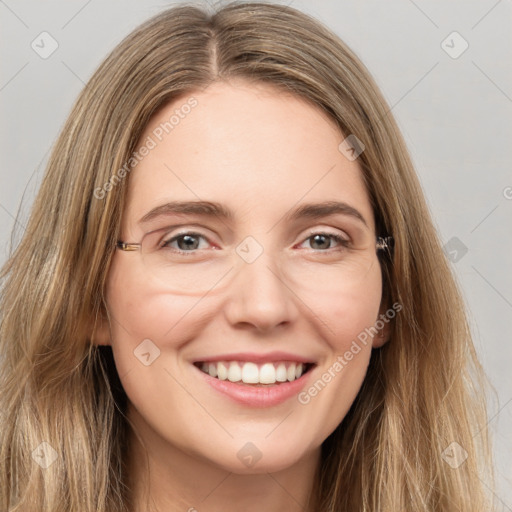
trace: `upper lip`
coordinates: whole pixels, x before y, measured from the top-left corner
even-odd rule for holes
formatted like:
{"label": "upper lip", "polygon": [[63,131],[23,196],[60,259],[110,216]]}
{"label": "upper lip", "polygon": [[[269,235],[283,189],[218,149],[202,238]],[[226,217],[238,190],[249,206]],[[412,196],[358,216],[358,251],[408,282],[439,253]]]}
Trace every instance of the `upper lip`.
{"label": "upper lip", "polygon": [[213,356],[207,356],[195,360],[194,363],[203,362],[234,361],[239,361],[259,363],[267,362],[288,361],[303,363],[314,363],[313,359],[290,353],[281,351],[274,351],[266,353],[257,353],[241,352],[237,353],[221,354]]}

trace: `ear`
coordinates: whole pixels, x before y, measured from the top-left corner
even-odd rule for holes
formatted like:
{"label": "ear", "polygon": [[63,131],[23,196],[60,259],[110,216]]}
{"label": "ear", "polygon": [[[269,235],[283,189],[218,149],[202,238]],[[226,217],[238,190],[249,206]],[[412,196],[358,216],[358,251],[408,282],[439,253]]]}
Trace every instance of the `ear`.
{"label": "ear", "polygon": [[106,313],[103,309],[98,314],[95,319],[93,330],[91,337],[92,344],[97,345],[111,345],[111,341],[110,328],[109,320]]}
{"label": "ear", "polygon": [[389,341],[390,337],[391,327],[391,320],[386,313],[388,309],[385,304],[381,304],[379,311],[379,315],[375,323],[376,328],[378,329],[378,333],[373,337],[372,346],[374,348],[379,348]]}

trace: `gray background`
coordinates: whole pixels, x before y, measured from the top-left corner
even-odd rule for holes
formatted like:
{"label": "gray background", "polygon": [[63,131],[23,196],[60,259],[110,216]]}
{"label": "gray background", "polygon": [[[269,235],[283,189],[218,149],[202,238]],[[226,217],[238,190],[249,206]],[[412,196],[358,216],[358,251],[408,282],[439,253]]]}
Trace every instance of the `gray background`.
{"label": "gray background", "polygon": [[[384,93],[401,128],[417,168],[432,214],[466,299],[478,352],[498,395],[491,400],[489,426],[494,438],[498,482],[497,511],[512,511],[512,300],[512,171],[512,77],[511,0],[496,0],[427,2],[423,0],[364,1],[350,0],[287,0],[289,4],[320,19],[344,39],[367,65]],[[29,1],[0,0],[0,105],[1,117],[0,218],[0,264],[8,255],[12,229],[16,225],[16,241],[20,238],[52,145],[79,91],[109,50],[142,21],[176,2],[75,0]],[[38,44],[41,52],[51,49],[51,39],[39,35],[46,30],[59,45],[53,54],[44,59],[30,46]],[[469,46],[460,56],[465,40]]]}

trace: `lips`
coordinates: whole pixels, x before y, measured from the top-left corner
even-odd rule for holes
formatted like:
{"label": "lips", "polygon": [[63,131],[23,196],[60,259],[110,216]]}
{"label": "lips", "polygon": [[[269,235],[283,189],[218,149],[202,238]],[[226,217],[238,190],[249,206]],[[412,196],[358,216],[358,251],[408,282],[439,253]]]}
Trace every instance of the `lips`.
{"label": "lips", "polygon": [[194,362],[194,365],[204,373],[217,380],[254,386],[274,386],[295,381],[311,370],[315,364],[312,358],[281,351],[273,351],[264,354],[260,353],[242,353],[220,354],[213,356],[208,356]]}
{"label": "lips", "polygon": [[[239,406],[255,408],[271,408],[287,402],[295,397],[306,387],[313,377],[316,364],[304,358],[282,353],[275,353],[261,356],[246,354],[237,354],[217,356],[195,361],[193,365],[197,374],[209,387]],[[242,378],[252,382],[245,383]],[[226,377],[223,381],[220,377]]]}

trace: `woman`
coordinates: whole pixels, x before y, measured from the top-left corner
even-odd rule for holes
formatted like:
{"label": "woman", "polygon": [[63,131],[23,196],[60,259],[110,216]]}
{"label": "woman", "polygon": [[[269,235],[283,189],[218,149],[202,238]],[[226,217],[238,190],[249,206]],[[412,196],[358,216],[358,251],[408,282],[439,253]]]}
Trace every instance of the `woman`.
{"label": "woman", "polygon": [[480,511],[489,509],[481,479],[490,473],[481,369],[475,355],[461,297],[447,263],[402,138],[386,104],[368,72],[344,43],[313,19],[289,7],[259,3],[231,4],[211,15],[194,6],[168,9],[136,29],[106,59],[81,93],[54,148],[22,242],[3,270],[1,342],[1,510],[82,511],[210,510],[405,511]]}

